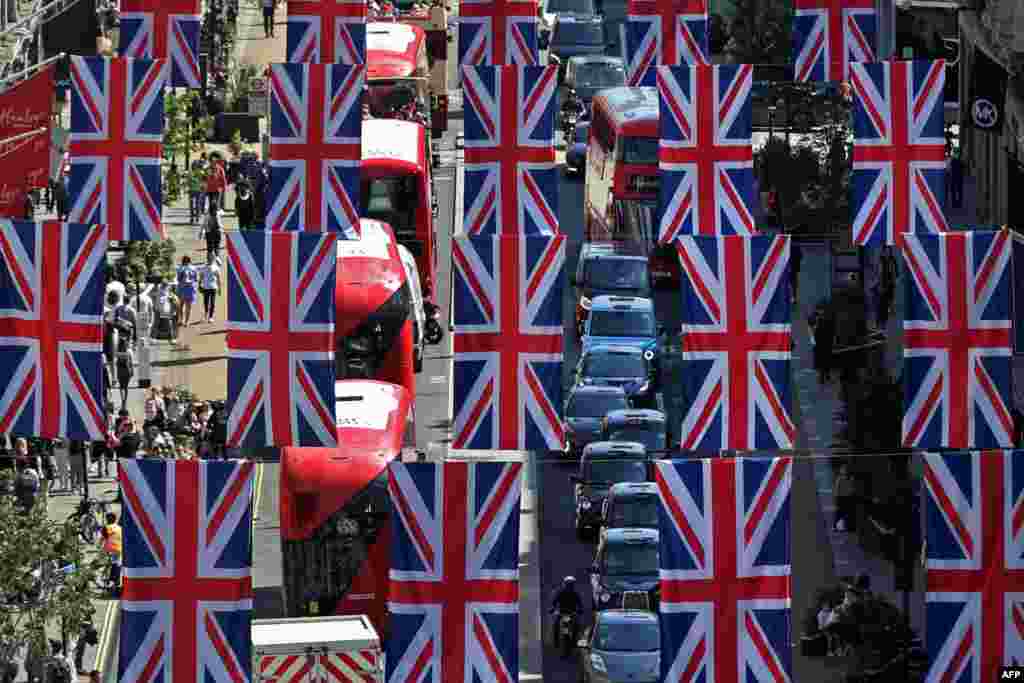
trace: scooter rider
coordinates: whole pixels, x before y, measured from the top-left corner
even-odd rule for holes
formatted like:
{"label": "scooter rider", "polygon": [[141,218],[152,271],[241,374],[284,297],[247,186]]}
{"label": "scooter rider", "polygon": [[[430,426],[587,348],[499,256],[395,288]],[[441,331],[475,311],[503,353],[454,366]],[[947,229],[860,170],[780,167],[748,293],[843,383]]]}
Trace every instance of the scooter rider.
{"label": "scooter rider", "polygon": [[[566,575],[560,588],[556,591],[550,612],[556,616],[553,627],[553,642],[556,647],[559,643],[559,621],[558,617],[564,614],[572,614],[579,617],[583,610],[583,603],[575,588],[575,577]],[[574,643],[578,636],[578,618],[574,628],[574,632],[570,635]]]}

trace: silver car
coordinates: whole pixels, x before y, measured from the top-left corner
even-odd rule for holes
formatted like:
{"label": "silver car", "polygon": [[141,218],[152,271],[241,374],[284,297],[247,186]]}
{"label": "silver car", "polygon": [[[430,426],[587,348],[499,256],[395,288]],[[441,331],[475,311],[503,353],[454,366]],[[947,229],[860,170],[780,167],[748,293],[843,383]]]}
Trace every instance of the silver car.
{"label": "silver car", "polygon": [[652,683],[660,679],[660,638],[658,618],[654,612],[638,610],[617,610],[596,613],[594,625],[578,644],[581,662],[581,680],[585,683]]}

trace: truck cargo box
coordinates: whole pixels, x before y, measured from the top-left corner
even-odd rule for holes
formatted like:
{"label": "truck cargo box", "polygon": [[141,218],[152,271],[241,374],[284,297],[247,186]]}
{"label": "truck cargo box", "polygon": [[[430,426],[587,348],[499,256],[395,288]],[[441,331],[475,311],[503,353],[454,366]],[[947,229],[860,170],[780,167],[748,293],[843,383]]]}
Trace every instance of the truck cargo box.
{"label": "truck cargo box", "polygon": [[263,683],[279,682],[336,681],[348,682],[383,681],[383,654],[379,637],[367,615],[340,616],[254,620],[252,624],[253,662],[254,680]]}

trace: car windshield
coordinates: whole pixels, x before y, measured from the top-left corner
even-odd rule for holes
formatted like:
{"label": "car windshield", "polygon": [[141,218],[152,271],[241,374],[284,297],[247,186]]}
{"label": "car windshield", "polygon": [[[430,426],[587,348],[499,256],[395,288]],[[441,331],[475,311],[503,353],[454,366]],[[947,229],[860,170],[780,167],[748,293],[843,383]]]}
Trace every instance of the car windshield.
{"label": "car windshield", "polygon": [[588,21],[584,22],[574,21],[569,22],[559,21],[552,41],[552,45],[565,45],[569,44],[586,45],[604,45],[603,27],[601,23]]}
{"label": "car windshield", "polygon": [[616,393],[602,393],[600,394],[579,394],[573,397],[567,409],[567,418],[602,418],[609,412],[627,407],[625,395]]}
{"label": "car windshield", "polygon": [[548,0],[546,7],[546,12],[551,13],[570,13],[595,14],[595,8],[592,0]]}
{"label": "car windshield", "polygon": [[585,143],[588,141],[589,131],[589,124],[583,124],[577,123],[574,129],[574,141],[578,143]]}
{"label": "car windshield", "polygon": [[660,648],[660,632],[658,623],[644,622],[642,623],[633,623],[599,624],[595,636],[594,649],[604,651],[629,652],[654,652]]}
{"label": "car windshield", "polygon": [[590,353],[584,362],[583,377],[643,377],[647,375],[648,370],[646,362],[639,353],[610,352],[606,353]]}
{"label": "car windshield", "polygon": [[658,497],[653,495],[645,495],[643,496],[631,496],[615,503],[610,522],[613,527],[623,527],[658,528]]}
{"label": "car windshield", "polygon": [[654,543],[622,543],[608,546],[605,557],[605,574],[610,576],[619,575],[658,575],[659,546]]}
{"label": "car windshield", "polygon": [[625,74],[623,65],[602,62],[582,63],[577,67],[576,76],[576,87],[603,88],[625,85]]}
{"label": "car windshield", "polygon": [[625,137],[623,140],[623,162],[627,164],[645,164],[649,165],[658,163],[658,152],[659,140],[656,138],[640,137]]}
{"label": "car windshield", "polygon": [[648,270],[646,261],[639,259],[607,258],[597,258],[588,260],[587,267],[587,276],[590,284],[594,289],[611,290],[646,290],[648,286]]}
{"label": "car windshield", "polygon": [[646,464],[643,460],[632,460],[617,458],[607,460],[589,461],[589,475],[584,479],[594,482],[604,482],[610,484],[625,482],[646,482],[647,469]]}
{"label": "car windshield", "polygon": [[649,451],[666,450],[666,437],[663,424],[658,423],[644,425],[623,426],[610,431],[609,440],[634,442],[643,444]]}
{"label": "car windshield", "polygon": [[591,312],[590,335],[598,337],[656,337],[655,319],[652,313],[646,311],[628,310],[602,310]]}

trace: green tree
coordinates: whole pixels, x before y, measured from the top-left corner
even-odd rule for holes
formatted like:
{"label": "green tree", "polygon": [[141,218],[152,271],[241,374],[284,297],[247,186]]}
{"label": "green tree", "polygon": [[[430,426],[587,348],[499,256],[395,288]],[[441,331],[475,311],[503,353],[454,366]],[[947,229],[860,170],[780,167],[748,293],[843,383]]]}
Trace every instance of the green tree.
{"label": "green tree", "polygon": [[[78,633],[91,618],[93,610],[92,599],[100,597],[96,580],[105,569],[105,562],[95,550],[80,541],[76,528],[55,523],[47,517],[45,505],[36,505],[27,515],[16,507],[10,496],[0,498],[0,664],[14,660],[26,645],[35,652],[47,652],[47,626],[52,636],[55,629],[63,629],[65,633]],[[58,572],[55,568],[73,566],[71,573]],[[32,574],[40,569],[42,581]]]}
{"label": "green tree", "polygon": [[790,61],[791,43],[790,29],[793,15],[792,3],[787,0],[734,0],[735,13],[731,25],[728,30],[729,38],[725,46],[725,52],[734,63],[749,64],[786,64]]}
{"label": "green tree", "polygon": [[[211,116],[193,116],[197,108],[198,92],[191,90],[166,89],[164,101],[165,126],[163,140],[162,191],[162,204],[166,206],[178,201],[187,190],[188,170],[186,163],[190,151],[198,151],[202,146],[196,139],[205,140],[214,123]],[[196,130],[203,131],[198,136]]]}
{"label": "green tree", "polygon": [[166,239],[159,241],[130,241],[125,243],[125,251],[119,263],[126,271],[125,276],[132,281],[144,281],[151,276],[157,276],[166,281],[173,280],[175,271],[175,258],[176,246],[173,240]]}

